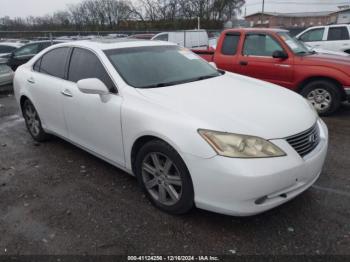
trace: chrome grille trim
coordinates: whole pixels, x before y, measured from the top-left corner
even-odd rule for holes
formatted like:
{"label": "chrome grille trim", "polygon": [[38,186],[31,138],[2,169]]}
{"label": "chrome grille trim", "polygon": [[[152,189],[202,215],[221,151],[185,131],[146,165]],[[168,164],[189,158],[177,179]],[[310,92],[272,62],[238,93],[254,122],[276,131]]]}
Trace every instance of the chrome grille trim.
{"label": "chrome grille trim", "polygon": [[286,140],[295,150],[301,157],[304,157],[310,153],[316,148],[320,141],[320,133],[318,124],[317,123],[314,125],[309,129],[293,136],[286,138]]}

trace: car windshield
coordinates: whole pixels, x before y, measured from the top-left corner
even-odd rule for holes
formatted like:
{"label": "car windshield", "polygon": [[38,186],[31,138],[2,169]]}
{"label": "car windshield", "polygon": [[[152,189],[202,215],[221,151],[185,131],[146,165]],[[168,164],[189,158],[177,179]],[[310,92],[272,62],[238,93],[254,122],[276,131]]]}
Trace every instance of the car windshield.
{"label": "car windshield", "polygon": [[149,46],[145,47],[122,48],[104,51],[111,62],[124,80],[131,86],[138,88],[153,88],[169,86],[190,82],[197,81],[218,76],[222,74],[208,63],[195,54],[188,50],[177,46]]}
{"label": "car windshield", "polygon": [[290,35],[289,33],[285,32],[279,32],[278,34],[289,47],[296,55],[306,55],[315,53],[314,51],[309,48],[302,42],[291,36]]}

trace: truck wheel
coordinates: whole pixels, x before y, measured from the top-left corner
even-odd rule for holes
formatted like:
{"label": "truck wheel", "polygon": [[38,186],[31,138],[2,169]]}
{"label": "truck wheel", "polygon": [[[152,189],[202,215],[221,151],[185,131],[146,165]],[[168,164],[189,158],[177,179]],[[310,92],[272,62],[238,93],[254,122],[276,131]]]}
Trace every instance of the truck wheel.
{"label": "truck wheel", "polygon": [[330,115],[336,111],[340,107],[341,101],[341,94],[339,90],[336,85],[332,82],[327,80],[317,80],[308,84],[302,89],[301,94],[302,95],[311,102],[321,117],[322,116],[326,116]]}
{"label": "truck wheel", "polygon": [[147,196],[156,207],[170,214],[183,214],[188,212],[194,205],[194,192],[191,178],[188,170],[180,155],[171,147],[165,142],[158,140],[153,140],[144,145],[137,154],[135,164],[135,172],[139,183]]}

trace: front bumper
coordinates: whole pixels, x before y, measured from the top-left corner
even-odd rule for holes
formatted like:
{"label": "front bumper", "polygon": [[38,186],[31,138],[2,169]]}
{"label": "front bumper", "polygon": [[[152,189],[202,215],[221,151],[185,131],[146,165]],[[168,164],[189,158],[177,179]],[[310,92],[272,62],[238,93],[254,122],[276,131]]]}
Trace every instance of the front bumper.
{"label": "front bumper", "polygon": [[218,156],[208,159],[199,158],[192,155],[187,155],[183,156],[192,177],[195,195],[195,203],[197,207],[211,211],[228,215],[243,216],[254,215],[263,212],[280,205],[292,199],[310,187],[318,178],[321,173],[324,162],[326,157],[328,145],[328,131],[326,126],[322,120],[318,120],[318,124],[320,127],[320,143],[312,152],[302,159],[293,148],[289,145],[285,139],[272,140],[274,143],[287,153],[287,156],[283,157],[255,159],[244,159],[230,158]]}

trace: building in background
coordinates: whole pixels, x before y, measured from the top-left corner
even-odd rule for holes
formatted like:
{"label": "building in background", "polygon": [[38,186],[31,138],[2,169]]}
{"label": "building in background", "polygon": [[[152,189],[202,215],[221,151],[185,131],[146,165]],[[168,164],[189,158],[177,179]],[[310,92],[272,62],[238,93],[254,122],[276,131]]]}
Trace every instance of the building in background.
{"label": "building in background", "polygon": [[335,24],[349,24],[350,22],[350,6],[347,6],[347,8],[341,8],[341,10],[334,12],[330,14],[330,23]]}
{"label": "building in background", "polygon": [[269,12],[265,12],[262,16],[262,13],[260,12],[249,15],[248,14],[245,18],[249,23],[251,27],[268,27],[291,28],[303,28],[320,25],[325,25],[330,23],[332,11],[327,11],[323,12],[313,12],[291,13],[285,13]]}

